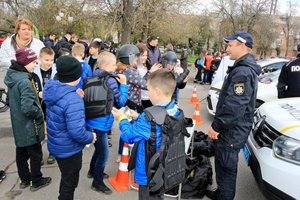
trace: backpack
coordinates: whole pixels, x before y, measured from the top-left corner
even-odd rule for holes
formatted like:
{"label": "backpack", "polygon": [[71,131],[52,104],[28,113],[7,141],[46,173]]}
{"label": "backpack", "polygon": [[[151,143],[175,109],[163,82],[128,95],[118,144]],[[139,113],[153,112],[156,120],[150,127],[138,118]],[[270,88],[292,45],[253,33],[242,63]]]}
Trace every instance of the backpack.
{"label": "backpack", "polygon": [[[147,168],[148,186],[150,194],[163,194],[167,191],[177,186],[183,182],[185,176],[186,164],[185,144],[184,139],[184,135],[189,135],[185,127],[185,120],[184,115],[182,110],[180,110],[180,114],[178,118],[168,115],[165,107],[157,106],[152,106],[152,107],[145,109],[146,119],[151,122],[151,135],[149,140],[145,143],[146,147],[146,160],[148,164]],[[156,152],[156,125],[161,125],[162,133],[162,139],[160,149]]]}
{"label": "backpack", "polygon": [[[181,198],[185,199],[192,198],[198,198],[202,199],[208,186],[208,185],[212,185],[213,181],[212,176],[213,175],[212,168],[209,158],[203,155],[202,155],[194,159],[193,157],[193,159],[188,157],[186,161],[187,165],[186,173],[185,178],[182,184],[181,191]],[[167,194],[172,195],[177,195],[179,191],[179,187],[177,187],[167,192]]]}
{"label": "backpack", "polygon": [[107,83],[107,79],[110,77],[114,77],[113,75],[105,71],[104,72],[98,75],[86,78],[83,83],[84,99],[83,97],[85,108],[85,112],[86,118],[91,118],[100,117],[111,113],[112,108],[114,103],[114,94],[113,90],[109,87]]}

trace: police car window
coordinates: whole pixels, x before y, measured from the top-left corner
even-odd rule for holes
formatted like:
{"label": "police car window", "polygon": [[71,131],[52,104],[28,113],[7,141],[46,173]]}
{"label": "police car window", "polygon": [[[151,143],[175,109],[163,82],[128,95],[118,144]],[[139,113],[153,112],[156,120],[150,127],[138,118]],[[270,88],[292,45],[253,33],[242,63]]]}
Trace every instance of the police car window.
{"label": "police car window", "polygon": [[286,62],[282,62],[278,63],[275,63],[267,66],[266,68],[268,72],[273,72],[278,70],[282,68],[285,63]]}

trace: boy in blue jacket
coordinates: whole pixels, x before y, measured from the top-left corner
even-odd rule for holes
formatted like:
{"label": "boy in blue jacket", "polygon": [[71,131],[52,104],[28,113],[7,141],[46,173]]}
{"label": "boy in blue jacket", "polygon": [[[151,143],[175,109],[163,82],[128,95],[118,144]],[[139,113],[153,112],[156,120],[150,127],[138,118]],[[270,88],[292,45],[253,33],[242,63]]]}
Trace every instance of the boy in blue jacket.
{"label": "boy in blue jacket", "polygon": [[[124,109],[119,109],[113,108],[112,112],[114,116],[119,122],[119,126],[121,133],[121,137],[125,142],[130,144],[134,143],[139,142],[138,148],[136,156],[135,167],[135,181],[139,186],[139,200],[150,199],[163,199],[163,195],[150,195],[147,189],[148,180],[146,166],[146,157],[147,153],[145,147],[145,143],[150,139],[151,131],[151,123],[146,119],[145,112],[139,115],[133,111],[131,111],[130,117],[134,120],[129,123],[128,116],[124,114]],[[148,75],[147,86],[149,94],[149,98],[153,105],[160,106],[165,106],[167,111],[169,115],[177,117],[180,115],[180,111],[174,100],[172,100],[172,96],[176,87],[176,79],[174,73],[167,69],[160,69]],[[156,146],[158,151],[160,147],[162,137],[161,136],[162,131],[160,126],[156,125],[157,140]]]}
{"label": "boy in blue jacket", "polygon": [[92,76],[92,72],[91,68],[88,63],[84,60],[85,50],[85,48],[83,44],[79,43],[75,43],[72,47],[72,53],[71,51],[72,56],[76,58],[81,64],[82,68],[82,71],[81,78],[77,86],[75,87],[78,89],[82,89],[84,80],[88,77],[90,77]]}
{"label": "boy in blue jacket", "polygon": [[[97,140],[94,144],[95,150],[91,161],[89,173],[93,176],[92,189],[98,192],[101,192],[105,194],[110,194],[113,192],[103,183],[104,170],[108,157],[108,133],[111,129],[114,121],[113,115],[111,113],[106,115],[98,117],[92,118],[86,120],[87,127],[93,130],[97,135]],[[107,85],[113,90],[114,98],[114,106],[121,107],[125,105],[127,101],[128,93],[128,88],[126,84],[126,76],[122,74],[119,74],[115,77],[107,77]],[[116,58],[114,54],[107,52],[103,52],[98,55],[97,62],[98,69],[94,71],[93,75],[99,75],[106,72],[110,73],[114,73],[116,69]]]}
{"label": "boy in blue jacket", "polygon": [[80,62],[73,57],[69,56],[63,56],[58,58],[56,63],[57,71],[57,80],[48,80],[44,87],[43,100],[46,105],[46,116],[48,139],[48,151],[56,158],[61,174],[61,179],[58,200],[74,199],[74,193],[79,181],[79,175],[82,165],[82,151],[86,144],[94,143],[96,140],[96,134],[86,130],[84,104],[82,99],[76,92],[76,86],[80,80],[82,69]]}

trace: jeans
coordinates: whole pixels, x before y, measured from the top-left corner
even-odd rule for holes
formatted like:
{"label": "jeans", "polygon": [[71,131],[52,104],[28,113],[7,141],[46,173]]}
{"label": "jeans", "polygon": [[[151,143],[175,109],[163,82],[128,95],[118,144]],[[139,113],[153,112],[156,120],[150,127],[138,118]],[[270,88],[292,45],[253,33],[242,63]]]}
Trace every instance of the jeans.
{"label": "jeans", "polygon": [[103,175],[105,166],[107,162],[108,158],[109,151],[108,150],[108,132],[97,130],[94,129],[94,131],[97,135],[97,141],[94,143],[95,149],[91,162],[92,163],[94,159],[95,165],[94,163],[93,174],[94,179],[93,181],[93,185],[102,185],[104,184],[103,179]]}
{"label": "jeans", "polygon": [[211,74],[210,70],[204,70],[204,74],[203,81],[205,83],[210,83],[211,81]]}
{"label": "jeans", "polygon": [[80,152],[68,158],[56,158],[59,168],[61,172],[61,178],[59,191],[59,195],[58,199],[61,200],[73,200],[74,196],[75,188],[78,186],[79,178],[80,171],[82,167],[82,152]]}
{"label": "jeans", "polygon": [[197,68],[198,72],[197,70],[197,73],[195,77],[195,81],[200,82],[202,82],[202,68]]}
{"label": "jeans", "polygon": [[214,141],[215,151],[215,163],[216,179],[218,187],[218,200],[233,200],[235,195],[236,187],[237,168],[238,166],[238,156],[240,149],[234,149],[226,146],[217,140],[215,143]]}
{"label": "jeans", "polygon": [[[41,169],[42,151],[41,142],[40,144],[39,142],[35,144],[27,147],[16,147],[16,161],[18,172],[18,174],[22,182],[27,182],[31,181],[34,183],[38,183],[42,176]],[[28,163],[28,159],[30,159],[30,171],[29,168]]]}

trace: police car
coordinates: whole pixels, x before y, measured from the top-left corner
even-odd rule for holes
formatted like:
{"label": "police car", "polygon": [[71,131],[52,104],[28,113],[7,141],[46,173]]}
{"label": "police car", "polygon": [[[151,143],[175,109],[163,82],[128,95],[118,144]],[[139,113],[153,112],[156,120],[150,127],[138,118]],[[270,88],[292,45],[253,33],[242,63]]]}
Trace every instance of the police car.
{"label": "police car", "polygon": [[271,199],[282,199],[286,200],[291,199],[300,199],[300,191],[299,187],[300,175],[300,98],[288,98],[286,99],[281,99],[265,103],[260,107],[256,111],[251,132],[243,151],[246,161],[250,167],[258,183],[264,192],[265,195]]}
{"label": "police car", "polygon": [[[256,107],[258,107],[264,103],[273,100],[277,99],[277,87],[278,79],[282,66],[288,62],[288,60],[284,59],[266,59],[256,62],[262,67],[263,73],[259,76],[258,90],[256,103]],[[207,109],[210,114],[215,115],[217,102],[218,102],[220,92],[222,87],[223,81],[220,81],[211,86],[207,98]]]}

